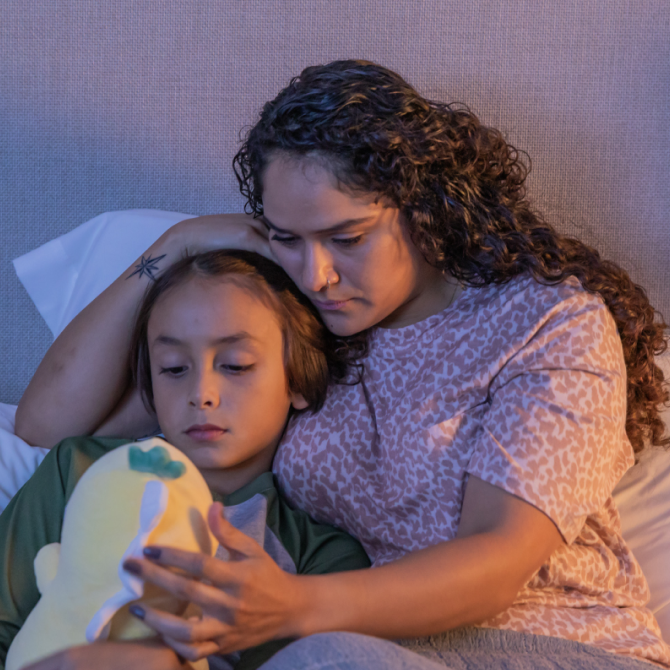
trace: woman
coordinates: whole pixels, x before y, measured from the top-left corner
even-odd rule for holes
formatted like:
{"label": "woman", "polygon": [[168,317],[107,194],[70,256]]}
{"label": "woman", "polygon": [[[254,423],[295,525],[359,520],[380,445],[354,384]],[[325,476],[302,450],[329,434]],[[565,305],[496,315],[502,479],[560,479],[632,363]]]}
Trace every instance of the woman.
{"label": "woman", "polygon": [[[320,520],[340,525],[360,539],[376,566],[370,572],[273,582],[267,555],[232,531],[222,539],[240,558],[231,565],[157,548],[134,571],[203,605],[203,621],[182,623],[149,610],[141,614],[177,652],[188,658],[247,647],[272,638],[301,637],[270,661],[267,668],[327,667],[435,667],[429,659],[380,639],[421,637],[480,622],[491,632],[470,634],[467,644],[535,650],[538,656],[557,658],[555,667],[580,667],[586,653],[590,667],[638,667],[645,659],[670,665],[670,653],[644,604],[648,589],[638,566],[621,540],[611,491],[647,438],[660,444],[662,428],[656,408],[664,396],[653,355],[664,349],[663,328],[643,292],[618,268],[578,241],[559,236],[530,209],[523,190],[527,171],[517,152],[467,110],[426,101],[396,74],[371,63],[344,61],[305,70],[265,108],[234,162],[242,190],[256,218],[206,217],[177,224],[67,328],[51,348],[19,406],[16,431],[26,440],[42,444],[87,431],[138,436],[154,427],[129,385],[130,373],[112,362],[128,352],[130,323],[153,268],[162,269],[186,249],[238,246],[274,257],[316,306],[330,330],[351,350],[351,383],[333,387],[321,413],[292,422],[278,450],[274,470],[288,499]],[[206,585],[164,570],[174,565],[212,583]]]}

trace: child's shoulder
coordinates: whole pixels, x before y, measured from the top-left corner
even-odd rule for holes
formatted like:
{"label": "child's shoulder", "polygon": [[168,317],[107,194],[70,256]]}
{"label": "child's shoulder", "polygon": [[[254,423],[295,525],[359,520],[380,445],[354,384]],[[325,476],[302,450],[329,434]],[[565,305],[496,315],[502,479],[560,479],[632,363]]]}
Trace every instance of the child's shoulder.
{"label": "child's shoulder", "polygon": [[134,440],[126,438],[120,438],[89,436],[76,436],[66,438],[62,440],[54,447],[52,451],[58,451],[62,458],[65,455],[82,454],[87,455],[94,461],[110,451],[120,446],[134,442]]}
{"label": "child's shoulder", "polygon": [[65,488],[66,499],[68,499],[76,484],[90,466],[101,457],[118,447],[133,441],[126,438],[117,438],[85,436],[68,437],[58,443],[46,456],[42,465],[37,471],[37,476],[41,469],[51,471],[54,467],[58,472]]}
{"label": "child's shoulder", "polygon": [[301,574],[317,574],[369,567],[370,562],[359,542],[342,530],[327,524],[319,523],[310,517],[306,512],[292,508],[280,492],[275,477],[267,471],[245,486],[223,499],[227,519],[237,528],[257,540],[284,570]]}

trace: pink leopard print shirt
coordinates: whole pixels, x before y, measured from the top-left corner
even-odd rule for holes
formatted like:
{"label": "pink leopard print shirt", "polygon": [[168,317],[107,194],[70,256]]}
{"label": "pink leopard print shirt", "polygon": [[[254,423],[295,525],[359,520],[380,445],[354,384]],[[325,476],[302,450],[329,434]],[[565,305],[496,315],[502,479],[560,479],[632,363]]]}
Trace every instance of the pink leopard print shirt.
{"label": "pink leopard print shirt", "polygon": [[585,292],[575,278],[550,288],[523,276],[503,286],[466,289],[450,308],[417,324],[399,329],[374,330],[361,384],[333,386],[323,409],[315,415],[301,415],[291,424],[275,458],[274,470],[289,501],[318,520],[343,527],[362,542],[374,565],[382,565],[412,551],[455,538],[466,481],[470,473],[521,498],[550,516],[566,541],[521,591],[512,607],[482,625],[570,639],[670,666],[670,652],[651,613],[645,607],[649,590],[638,564],[621,538],[619,516],[611,496],[612,489],[635,459],[625,433],[626,375],[620,340],[610,313],[599,298]]}

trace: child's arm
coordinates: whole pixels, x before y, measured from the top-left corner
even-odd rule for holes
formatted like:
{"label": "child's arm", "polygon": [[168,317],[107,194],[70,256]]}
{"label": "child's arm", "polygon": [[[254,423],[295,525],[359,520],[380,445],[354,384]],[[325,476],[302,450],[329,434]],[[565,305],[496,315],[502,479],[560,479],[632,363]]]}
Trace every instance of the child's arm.
{"label": "child's arm", "polygon": [[101,642],[72,648],[43,659],[23,670],[89,670],[93,667],[97,670],[186,670],[194,667],[187,663],[182,663],[174,652],[158,639],[127,642]]}
{"label": "child's arm", "polygon": [[62,442],[49,452],[34,474],[18,492],[0,516],[0,663],[4,664],[10,644],[40,598],[34,571],[34,560],[39,550],[46,545],[60,541],[65,506],[76,483],[89,466],[109,449],[122,444],[123,440],[100,440],[89,438],[71,438]]}
{"label": "child's arm", "polygon": [[60,540],[64,506],[66,494],[57,452],[51,451],[30,480],[20,489],[0,516],[0,661],[4,664],[10,644],[41,596],[37,588],[33,564],[36,554],[43,546]]}

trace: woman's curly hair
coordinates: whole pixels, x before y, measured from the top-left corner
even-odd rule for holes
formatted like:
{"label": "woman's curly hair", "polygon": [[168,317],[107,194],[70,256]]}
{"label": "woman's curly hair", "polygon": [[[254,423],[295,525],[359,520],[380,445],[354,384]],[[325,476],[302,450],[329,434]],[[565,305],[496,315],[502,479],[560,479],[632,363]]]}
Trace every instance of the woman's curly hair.
{"label": "woman's curly hair", "polygon": [[[251,128],[233,163],[249,212],[262,215],[262,176],[271,156],[277,152],[296,157],[307,156],[323,161],[345,189],[376,193],[394,204],[404,214],[412,239],[429,263],[471,286],[504,283],[527,271],[543,284],[558,284],[569,276],[576,276],[587,291],[600,294],[613,315],[622,341],[627,373],[627,433],[636,453],[648,442],[657,445],[670,443],[670,438],[663,439],[664,426],[659,416],[659,406],[670,398],[661,372],[653,359],[667,348],[664,321],[650,303],[643,288],[635,284],[621,267],[600,257],[598,251],[576,239],[559,234],[532,209],[526,196],[525,181],[530,168],[527,156],[507,143],[500,131],[484,126],[469,109],[461,105],[436,103],[422,97],[396,73],[373,63],[362,61],[336,61],[324,66],[308,67],[262,109],[258,123]],[[360,339],[352,351],[361,351]]]}

